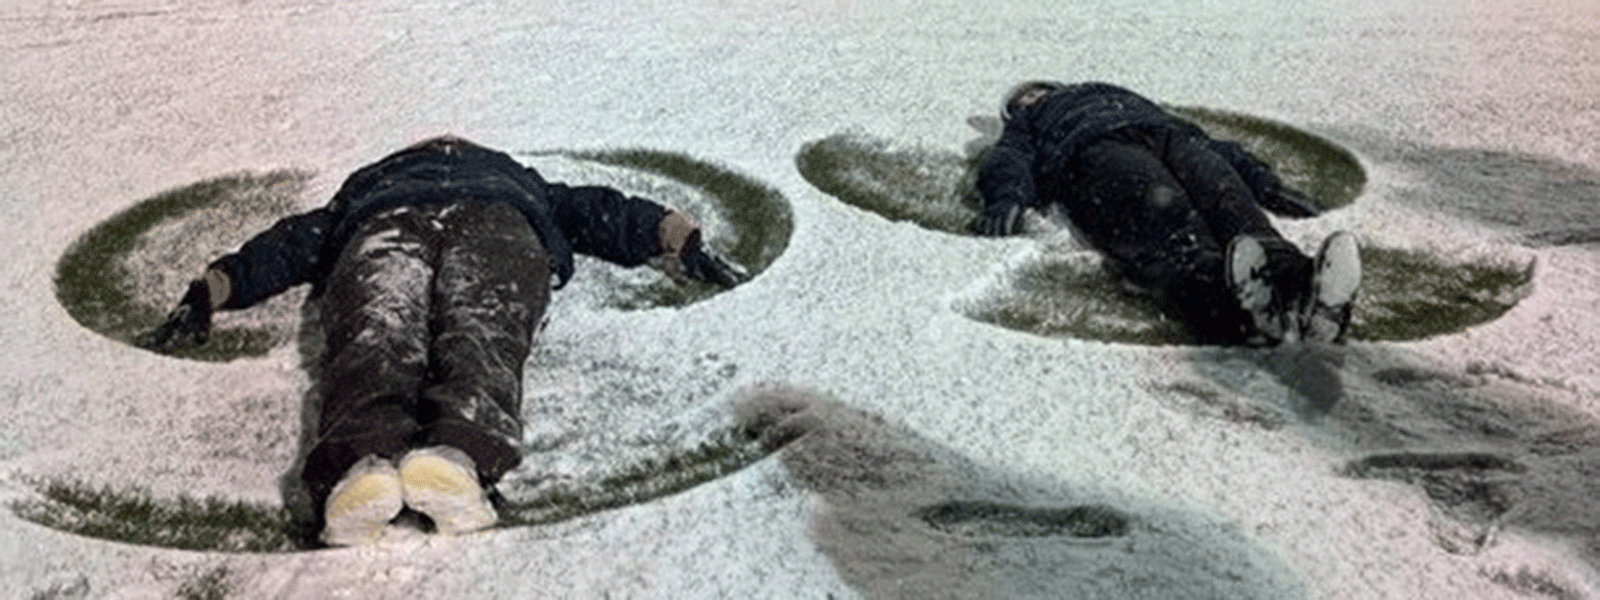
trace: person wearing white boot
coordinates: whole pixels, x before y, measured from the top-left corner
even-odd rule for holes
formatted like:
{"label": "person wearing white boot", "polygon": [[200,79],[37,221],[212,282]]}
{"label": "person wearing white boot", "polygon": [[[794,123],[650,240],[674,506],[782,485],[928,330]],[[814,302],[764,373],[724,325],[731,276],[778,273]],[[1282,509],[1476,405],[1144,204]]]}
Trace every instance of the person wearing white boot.
{"label": "person wearing white boot", "polygon": [[492,485],[520,462],[522,369],[551,292],[571,278],[575,251],[629,267],[653,261],[691,278],[731,288],[748,277],[701,246],[699,225],[681,211],[600,186],[574,187],[549,182],[504,154],[455,137],[440,137],[401,150],[352,174],[327,206],[284,219],[209,266],[163,323],[137,340],[140,346],[164,353],[208,340],[212,311],[244,309],[300,283],[313,283],[327,349],[317,384],[322,398],[317,439],[300,474],[321,517],[319,540],[334,547],[376,543],[405,508],[427,516],[437,534],[455,535],[491,527],[496,521]]}

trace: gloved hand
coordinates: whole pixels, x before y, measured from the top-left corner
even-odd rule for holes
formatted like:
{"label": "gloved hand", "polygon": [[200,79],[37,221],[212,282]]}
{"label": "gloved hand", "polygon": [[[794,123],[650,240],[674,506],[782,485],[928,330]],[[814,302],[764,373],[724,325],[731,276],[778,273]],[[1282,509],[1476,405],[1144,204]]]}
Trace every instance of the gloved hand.
{"label": "gloved hand", "polygon": [[209,338],[213,311],[210,290],[205,280],[194,280],[177,306],[168,315],[166,321],[152,330],[139,336],[135,341],[138,347],[164,354],[205,343]]}
{"label": "gloved hand", "polygon": [[988,206],[969,227],[973,233],[985,236],[1007,236],[1022,233],[1024,224],[1024,208],[1018,205]]}
{"label": "gloved hand", "polygon": [[1261,198],[1259,203],[1266,209],[1283,216],[1294,218],[1305,218],[1315,216],[1322,212],[1315,202],[1300,192],[1286,186],[1280,186]]}
{"label": "gloved hand", "polygon": [[700,241],[700,232],[697,230],[692,233],[680,256],[683,272],[686,277],[699,281],[712,283],[725,288],[731,288],[749,280],[749,276],[741,269],[706,251]]}

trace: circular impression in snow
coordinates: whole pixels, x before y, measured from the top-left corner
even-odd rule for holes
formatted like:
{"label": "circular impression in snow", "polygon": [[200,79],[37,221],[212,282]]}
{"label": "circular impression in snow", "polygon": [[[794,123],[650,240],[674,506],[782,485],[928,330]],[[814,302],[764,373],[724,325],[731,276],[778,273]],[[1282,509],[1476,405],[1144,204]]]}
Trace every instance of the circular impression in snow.
{"label": "circular impression in snow", "polygon": [[[1193,343],[1182,326],[1163,317],[1151,300],[1124,289],[1104,268],[1100,255],[1059,234],[1044,236],[1037,252],[1002,268],[956,301],[956,308],[976,320],[1043,336],[1157,345]],[[906,220],[937,231],[968,236],[967,225],[977,214],[976,172],[1000,133],[1001,123],[997,117],[972,117],[967,121],[980,134],[961,152],[900,145],[892,141],[854,133],[838,134],[805,145],[795,160],[802,175],[817,188],[847,203],[894,220]],[[1350,337],[1362,340],[1409,340],[1449,333],[1495,319],[1531,292],[1532,264],[1490,255],[1467,257],[1369,246],[1362,247],[1365,282],[1355,304]],[[1206,108],[1166,106],[1172,115],[1203,128],[1212,137],[1239,142],[1253,155],[1270,165],[1288,185],[1302,191],[1322,210],[1334,210],[1352,203],[1367,182],[1364,170],[1351,152],[1317,135],[1265,119]]]}
{"label": "circular impression in snow", "polygon": [[[125,343],[160,323],[191,281],[211,262],[280,219],[326,201],[302,197],[313,174],[295,169],[265,173],[228,175],[178,188],[141,201],[84,233],[59,261],[56,279],[58,300],[83,326]],[[703,222],[707,247],[756,276],[786,248],[791,228],[790,208],[779,192],[751,178],[680,154],[646,150],[523,153],[523,159],[549,180],[573,184],[612,186],[626,193],[677,206]],[[583,257],[573,284],[556,295],[619,310],[686,305],[716,295],[717,287],[695,283],[680,285],[652,268],[626,269]],[[248,310],[218,312],[209,343],[180,353],[185,358],[216,361],[261,355],[295,338],[306,291],[303,286]]]}

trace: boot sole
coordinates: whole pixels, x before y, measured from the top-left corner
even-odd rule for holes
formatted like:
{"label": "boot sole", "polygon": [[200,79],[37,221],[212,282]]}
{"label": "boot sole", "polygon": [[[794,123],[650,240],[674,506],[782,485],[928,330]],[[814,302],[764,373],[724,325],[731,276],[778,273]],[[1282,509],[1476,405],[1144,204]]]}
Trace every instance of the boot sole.
{"label": "boot sole", "polygon": [[497,516],[475,474],[455,462],[437,455],[413,453],[403,460],[400,469],[406,505],[432,519],[439,534],[454,535],[486,529],[497,521]]}

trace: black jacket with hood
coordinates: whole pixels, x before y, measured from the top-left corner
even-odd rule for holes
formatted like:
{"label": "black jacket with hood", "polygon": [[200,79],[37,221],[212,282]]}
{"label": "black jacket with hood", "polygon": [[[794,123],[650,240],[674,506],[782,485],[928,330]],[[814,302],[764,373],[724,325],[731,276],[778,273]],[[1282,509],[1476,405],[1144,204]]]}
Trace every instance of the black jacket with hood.
{"label": "black jacket with hood", "polygon": [[1090,82],[1062,86],[1034,105],[1010,110],[1001,137],[979,172],[977,183],[985,214],[1004,214],[1016,207],[1039,207],[1042,199],[1036,187],[1047,175],[1065,170],[1083,149],[1098,138],[1124,128],[1137,126],[1174,128],[1207,139],[1211,150],[1226,160],[1251,189],[1261,206],[1287,216],[1311,216],[1317,211],[1295,192],[1287,188],[1268,166],[1252,156],[1237,143],[1210,139],[1198,128],[1174,117],[1154,102],[1127,89],[1107,83]]}
{"label": "black jacket with hood", "polygon": [[237,252],[221,257],[209,266],[229,276],[233,289],[221,309],[246,308],[301,283],[320,284],[359,225],[367,218],[390,208],[464,199],[509,203],[526,218],[551,259],[556,288],[562,287],[573,273],[573,252],[582,253],[625,266],[636,266],[661,252],[658,228],[667,207],[599,186],[572,187],[546,181],[536,172],[505,154],[463,142],[442,146],[418,146],[398,152],[353,173],[325,207],[285,218],[245,243]]}

